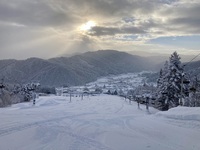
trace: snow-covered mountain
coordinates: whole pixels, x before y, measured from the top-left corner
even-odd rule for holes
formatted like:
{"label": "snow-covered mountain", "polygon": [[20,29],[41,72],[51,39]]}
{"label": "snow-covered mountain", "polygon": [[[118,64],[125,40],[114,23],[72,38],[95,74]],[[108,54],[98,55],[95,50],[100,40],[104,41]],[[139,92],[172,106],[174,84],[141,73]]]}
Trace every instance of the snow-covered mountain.
{"label": "snow-covered mountain", "polygon": [[94,81],[99,77],[108,75],[113,74],[113,75],[125,73],[135,72],[139,72],[145,70],[152,70],[154,67],[154,63],[149,60],[149,59],[129,54],[128,53],[111,50],[102,50],[94,52],[89,52],[82,54],[70,57],[64,57],[54,58],[47,60],[36,58],[31,58],[24,60],[0,60],[0,79],[4,79],[5,82],[16,83],[38,82],[45,86],[53,86],[76,85],[82,85],[89,82]]}

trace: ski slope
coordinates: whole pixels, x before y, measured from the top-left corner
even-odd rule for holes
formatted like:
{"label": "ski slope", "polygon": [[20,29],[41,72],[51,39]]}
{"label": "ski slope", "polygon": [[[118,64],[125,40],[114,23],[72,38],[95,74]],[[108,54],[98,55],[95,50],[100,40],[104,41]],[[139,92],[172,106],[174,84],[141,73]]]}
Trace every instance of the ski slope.
{"label": "ski slope", "polygon": [[57,96],[41,97],[36,101],[36,105],[32,107],[32,103],[23,103],[14,105],[11,107],[0,109],[0,150],[200,150],[200,108],[190,108],[180,107],[172,109],[167,112],[159,112],[151,107],[148,113],[145,109],[145,106],[141,106],[139,110],[136,103],[132,103],[131,105],[122,98],[116,96],[102,95],[85,97],[82,101],[80,97],[73,97],[71,104],[69,101],[69,97],[59,97]]}

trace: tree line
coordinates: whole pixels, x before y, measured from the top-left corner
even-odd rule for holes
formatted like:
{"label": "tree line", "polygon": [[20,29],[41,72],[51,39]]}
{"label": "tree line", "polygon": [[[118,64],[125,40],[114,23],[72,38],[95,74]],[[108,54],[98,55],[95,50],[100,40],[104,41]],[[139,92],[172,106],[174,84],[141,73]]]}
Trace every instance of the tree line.
{"label": "tree line", "polygon": [[200,106],[200,95],[199,91],[200,89],[200,85],[198,80],[197,77],[191,76],[189,75],[191,74],[186,73],[184,69],[185,65],[181,64],[181,59],[177,52],[175,52],[170,56],[169,61],[166,61],[163,68],[161,69],[160,70],[159,77],[157,81],[157,91],[156,89],[157,98],[155,102],[155,107],[161,110],[167,110],[171,108],[179,106],[179,105],[184,106],[192,107],[196,107]]}
{"label": "tree line", "polygon": [[40,93],[51,94],[55,94],[55,88],[49,87],[41,87],[39,83],[35,83],[19,84],[8,84],[3,82],[3,79],[0,84],[0,107],[4,107],[9,106],[12,104],[14,104],[22,102],[28,102],[32,100],[35,92]]}

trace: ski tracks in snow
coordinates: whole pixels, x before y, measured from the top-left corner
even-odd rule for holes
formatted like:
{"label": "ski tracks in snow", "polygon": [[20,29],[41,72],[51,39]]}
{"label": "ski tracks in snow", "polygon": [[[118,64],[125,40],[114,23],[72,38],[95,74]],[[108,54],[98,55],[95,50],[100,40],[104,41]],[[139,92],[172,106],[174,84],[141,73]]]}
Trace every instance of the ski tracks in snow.
{"label": "ski tracks in snow", "polygon": [[[90,115],[94,113],[83,113],[85,114],[80,114],[71,116],[67,116],[56,118],[46,120],[38,121],[30,123],[19,125],[13,124],[7,125],[7,126],[0,129],[0,137],[15,133],[16,132],[20,132],[20,131],[28,129],[33,127],[42,126],[50,123],[54,123],[66,119],[70,120],[75,118],[78,117],[84,116],[86,115]],[[110,148],[102,144],[101,143],[89,138],[70,132],[70,128],[68,128],[66,127],[64,134],[70,136],[70,137],[75,140],[70,144],[69,145],[68,149],[71,150],[80,150],[84,149],[91,150],[111,150]]]}
{"label": "ski tracks in snow", "polygon": [[75,140],[71,145],[70,143],[69,150],[81,150],[85,149],[90,150],[110,150],[112,149],[105,146],[99,142],[96,141],[89,138],[87,138],[83,136],[76,135],[71,133],[67,133],[72,137],[76,139]]}
{"label": "ski tracks in snow", "polygon": [[71,119],[77,117],[87,115],[92,113],[84,113],[86,114],[81,114],[69,116],[67,116],[56,118],[45,120],[33,122],[19,125],[12,124],[8,125],[5,127],[1,127],[0,132],[0,137],[6,135],[11,134],[15,132],[22,131],[22,130],[30,128],[36,126],[42,125],[48,123],[60,121],[64,119]]}

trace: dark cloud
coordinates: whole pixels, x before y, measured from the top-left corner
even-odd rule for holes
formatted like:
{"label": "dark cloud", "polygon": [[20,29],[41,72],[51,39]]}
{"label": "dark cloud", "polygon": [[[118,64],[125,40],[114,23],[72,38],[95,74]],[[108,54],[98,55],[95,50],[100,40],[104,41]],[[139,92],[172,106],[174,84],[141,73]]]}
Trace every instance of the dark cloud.
{"label": "dark cloud", "polygon": [[192,18],[188,18],[182,17],[184,18],[176,18],[169,21],[169,23],[170,23],[177,26],[184,26],[189,28],[194,27],[198,29],[199,29],[200,32],[200,17],[198,18],[194,18],[190,17]]}
{"label": "dark cloud", "polygon": [[152,12],[156,12],[161,6],[175,2],[175,0],[152,0],[154,1],[146,0],[64,0],[59,0],[60,4],[63,10],[64,9],[68,8],[71,12],[79,16],[96,17],[104,18],[106,20],[110,18],[108,17],[115,18],[121,18],[134,15],[148,15],[152,13]]}
{"label": "dark cloud", "polygon": [[177,31],[177,32],[185,34],[200,34],[200,3],[183,3],[181,6],[180,4],[175,7],[164,10],[166,11],[161,11],[162,16],[163,15],[166,15],[167,20],[166,25],[173,29],[176,29]]}
{"label": "dark cloud", "polygon": [[67,22],[71,22],[73,17],[73,16],[67,14],[67,7],[65,11],[65,12],[55,8],[51,6],[51,3],[47,3],[48,1],[41,0],[41,1],[36,0],[32,1],[26,0],[12,0],[8,1],[2,0],[0,3],[0,19],[1,21],[12,22],[22,24],[28,26],[56,26],[64,24]]}
{"label": "dark cloud", "polygon": [[110,35],[111,36],[118,34],[142,34],[146,33],[145,31],[140,28],[136,27],[120,27],[122,28],[118,27],[107,27],[95,26],[97,27],[93,27],[88,33],[89,35],[98,36]]}

